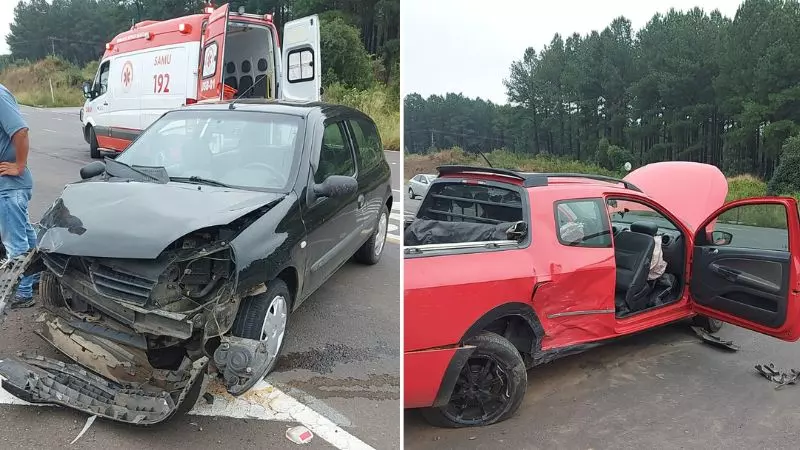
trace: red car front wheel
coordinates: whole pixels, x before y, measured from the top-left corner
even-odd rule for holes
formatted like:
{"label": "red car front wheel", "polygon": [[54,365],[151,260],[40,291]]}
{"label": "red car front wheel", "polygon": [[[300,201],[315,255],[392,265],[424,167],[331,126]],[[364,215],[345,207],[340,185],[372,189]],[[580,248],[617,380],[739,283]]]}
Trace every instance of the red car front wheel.
{"label": "red car front wheel", "polygon": [[488,425],[502,421],[512,416],[519,407],[527,389],[527,375],[524,362],[519,352],[508,340],[497,334],[489,332],[484,332],[467,340],[465,344],[477,347],[462,368],[450,399],[447,405],[422,410],[423,417],[434,426],[453,428]]}

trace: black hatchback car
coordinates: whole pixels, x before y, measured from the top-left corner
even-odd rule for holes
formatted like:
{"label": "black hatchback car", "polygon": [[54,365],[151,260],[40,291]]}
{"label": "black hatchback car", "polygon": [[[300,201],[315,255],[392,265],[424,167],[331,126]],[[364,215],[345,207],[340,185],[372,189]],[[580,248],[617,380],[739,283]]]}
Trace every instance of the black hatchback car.
{"label": "black hatchback car", "polygon": [[29,402],[59,404],[118,421],[142,424],[155,424],[194,406],[206,373],[216,373],[232,395],[241,395],[272,370],[282,347],[289,315],[350,258],[367,265],[378,263],[384,247],[392,201],[389,170],[375,123],[367,115],[348,107],[317,103],[292,103],[255,100],[194,105],[166,113],[115,159],[94,162],[80,170],[83,180],[67,186],[38,223],[39,249],[8,262],[0,276],[0,305],[9,297],[20,275],[41,270],[40,295],[47,309],[39,334],[78,364],[66,364],[30,354],[0,361],[4,389]]}

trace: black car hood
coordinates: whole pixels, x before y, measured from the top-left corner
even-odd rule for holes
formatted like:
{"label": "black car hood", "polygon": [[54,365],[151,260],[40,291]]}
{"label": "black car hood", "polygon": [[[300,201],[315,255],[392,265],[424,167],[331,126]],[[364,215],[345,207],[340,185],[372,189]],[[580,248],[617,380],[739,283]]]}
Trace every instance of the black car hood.
{"label": "black car hood", "polygon": [[39,250],[77,256],[152,259],[157,257],[169,244],[193,231],[210,226],[224,225],[258,208],[281,199],[283,194],[270,193],[183,183],[162,184],[134,182],[85,182],[67,185],[61,195],[42,217],[39,226]]}

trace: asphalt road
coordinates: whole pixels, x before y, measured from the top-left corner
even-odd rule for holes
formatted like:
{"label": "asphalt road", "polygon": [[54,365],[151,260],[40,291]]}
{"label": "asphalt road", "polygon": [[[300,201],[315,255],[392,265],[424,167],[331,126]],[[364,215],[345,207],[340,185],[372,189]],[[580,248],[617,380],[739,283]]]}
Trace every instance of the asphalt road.
{"label": "asphalt road", "polygon": [[[528,371],[528,391],[517,414],[509,420],[488,427],[456,430],[435,428],[427,425],[416,410],[404,411],[404,442],[407,449],[488,449],[503,448],[526,449],[735,449],[739,448],[794,449],[800,441],[800,385],[778,389],[754,370],[754,365],[772,362],[781,370],[800,369],[800,343],[787,343],[727,324],[719,333],[720,338],[734,341],[741,348],[737,353],[721,350],[704,343],[685,325],[672,325],[630,337],[619,342],[540,366]],[[404,188],[404,213],[414,215],[421,200],[410,200]]]}
{"label": "asphalt road", "polygon": [[[285,414],[275,403],[236,402],[218,395],[210,406],[202,397],[190,415],[179,417],[156,429],[142,429],[98,420],[76,443],[82,448],[127,449],[220,448],[292,448],[296,446],[285,437],[286,429],[299,423],[312,424],[343,442],[335,446],[316,434],[309,446],[313,448],[357,447],[362,443],[376,449],[397,448],[400,437],[399,378],[400,360],[399,325],[399,245],[388,242],[381,263],[368,268],[352,263],[346,265],[292,316],[283,357],[266,381],[283,393],[282,401],[297,400],[302,405]],[[23,108],[31,130],[31,153],[28,161],[36,181],[30,214],[35,221],[55,199],[65,184],[78,179],[80,167],[91,161],[87,145],[81,137],[77,109],[46,110]],[[38,449],[64,447],[78,434],[87,419],[86,415],[61,408],[9,405],[11,398],[0,388],[0,448]],[[0,355],[11,355],[20,350],[35,350],[46,356],[60,357],[32,331],[37,313],[34,309],[11,311],[0,331]],[[398,153],[386,152],[392,168],[394,188],[399,190],[400,182]],[[399,208],[393,222],[399,224]]]}

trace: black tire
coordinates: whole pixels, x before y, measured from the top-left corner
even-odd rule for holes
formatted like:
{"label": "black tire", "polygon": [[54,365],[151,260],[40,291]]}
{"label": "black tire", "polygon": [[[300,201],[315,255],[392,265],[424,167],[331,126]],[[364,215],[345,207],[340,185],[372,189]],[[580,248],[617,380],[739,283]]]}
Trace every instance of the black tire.
{"label": "black tire", "polygon": [[89,135],[90,153],[91,158],[95,159],[99,159],[102,157],[94,128],[91,126],[89,126],[89,132],[88,130]]}
{"label": "black tire", "polygon": [[39,295],[43,305],[51,307],[62,307],[67,305],[62,295],[57,277],[51,272],[46,270],[40,273],[39,288]]}
{"label": "black tire", "polygon": [[692,318],[692,325],[703,329],[709,333],[715,333],[721,330],[723,326],[724,322],[720,321],[720,320],[707,317],[705,316],[697,315]]}
{"label": "black tire", "polygon": [[[389,215],[389,211],[387,205],[384,204],[378,218],[378,224],[384,217],[386,228],[382,233],[379,225],[376,225],[375,231],[372,235],[359,249],[354,256],[356,261],[362,264],[371,265],[378,263],[385,247],[385,241],[388,233]],[[378,239],[383,239],[383,243],[378,251],[376,248],[376,243]]]}
{"label": "black tire", "polygon": [[260,340],[263,324],[272,300],[281,294],[286,301],[286,322],[283,339],[276,352],[276,356],[268,367],[265,375],[270,373],[273,369],[278,357],[281,353],[286,341],[286,336],[289,325],[289,317],[293,302],[293,297],[286,284],[283,280],[275,279],[268,283],[266,292],[252,296],[243,299],[238,311],[233,325],[231,331],[234,336]]}
{"label": "black tire", "polygon": [[412,188],[409,188],[409,197],[410,199],[414,199],[415,197],[414,193]]}
{"label": "black tire", "polygon": [[[440,407],[425,408],[421,412],[426,421],[435,426],[449,428],[458,428],[489,425],[503,421],[513,416],[521,404],[527,388],[527,374],[525,364],[519,352],[508,340],[497,334],[489,332],[482,333],[466,341],[465,345],[473,345],[477,347],[463,368],[448,404]],[[458,392],[464,389],[464,384],[470,383],[466,378],[467,372],[472,372],[473,377],[477,363],[489,361],[497,365],[502,375],[493,379],[501,381],[499,392],[504,391],[508,393],[498,406],[495,411],[478,419],[468,419],[455,417],[460,408],[454,398]],[[472,385],[476,383],[473,378]]]}

